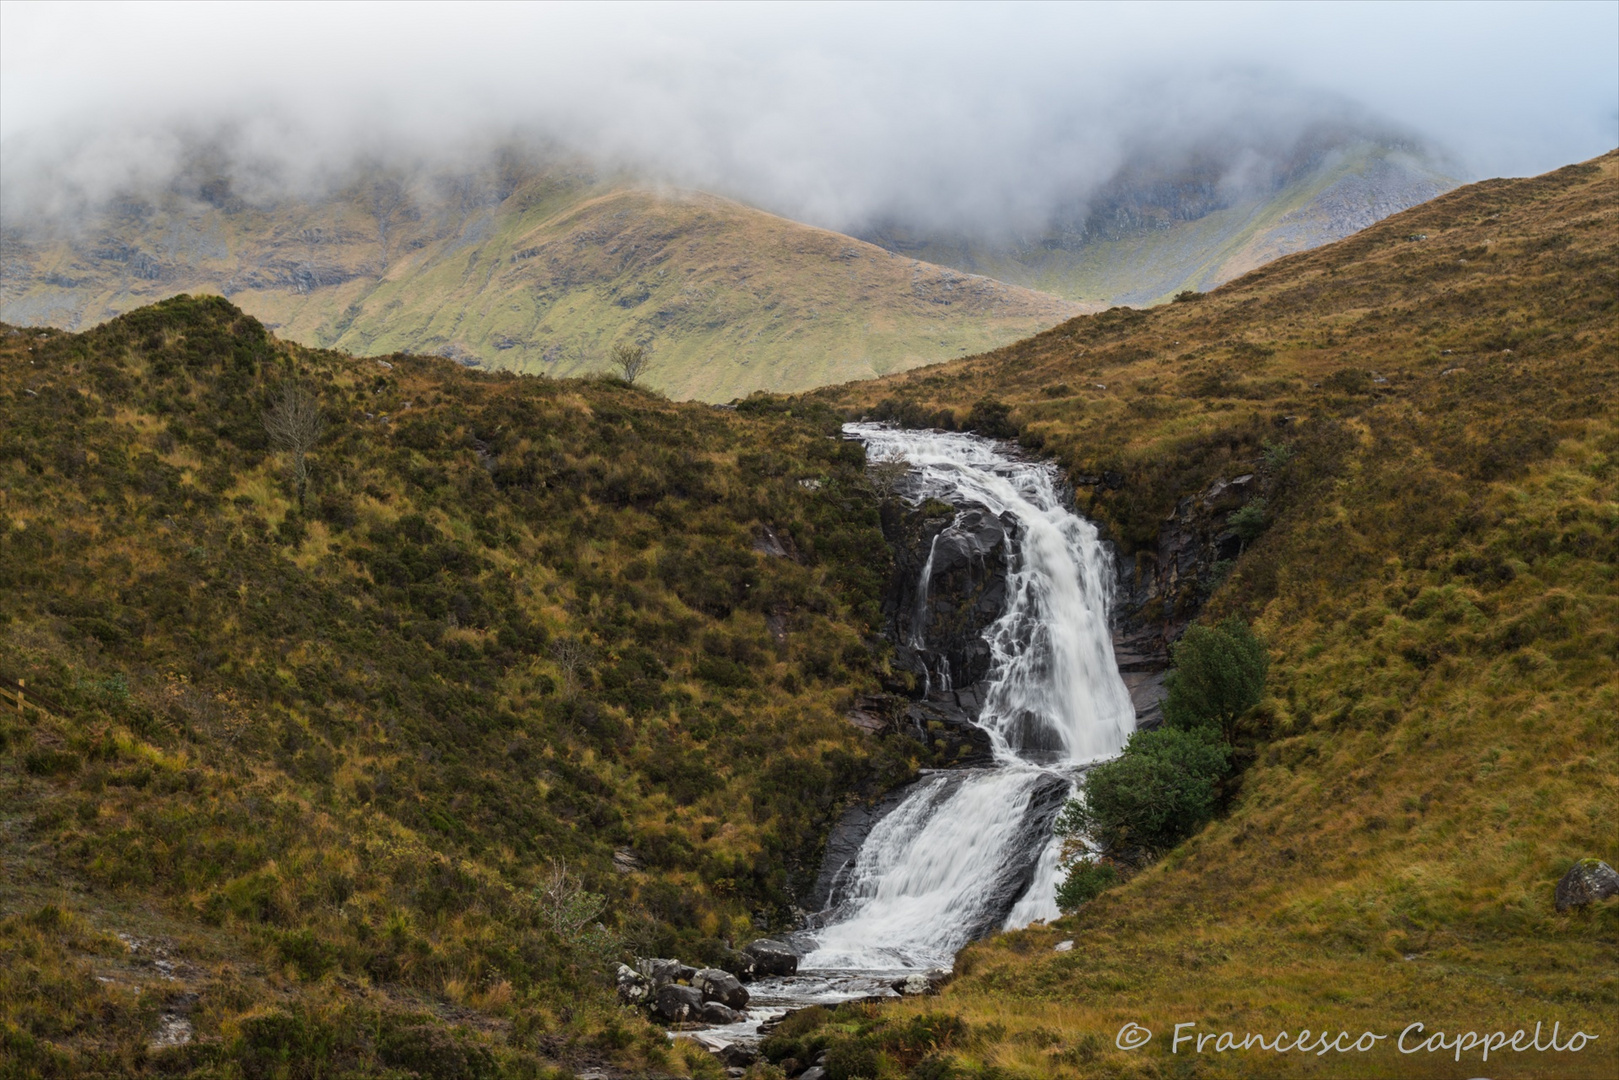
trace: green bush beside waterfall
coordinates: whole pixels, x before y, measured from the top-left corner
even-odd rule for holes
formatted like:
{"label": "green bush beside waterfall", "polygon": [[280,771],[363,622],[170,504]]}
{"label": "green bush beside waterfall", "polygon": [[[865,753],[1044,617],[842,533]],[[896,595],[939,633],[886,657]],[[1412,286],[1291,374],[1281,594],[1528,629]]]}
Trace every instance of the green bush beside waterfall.
{"label": "green bush beside waterfall", "polygon": [[1068,872],[1058,891],[1059,908],[1071,912],[1119,878],[1111,864],[1096,862],[1082,840],[1086,838],[1110,855],[1135,863],[1169,848],[1199,830],[1216,812],[1221,782],[1230,774],[1232,745],[1238,721],[1262,699],[1269,661],[1264,644],[1241,619],[1232,616],[1213,627],[1193,625],[1172,650],[1176,666],[1167,676],[1166,726],[1133,734],[1120,757],[1090,769],[1080,783],[1081,795],[1065,804],[1054,829],[1067,842],[1064,864]]}

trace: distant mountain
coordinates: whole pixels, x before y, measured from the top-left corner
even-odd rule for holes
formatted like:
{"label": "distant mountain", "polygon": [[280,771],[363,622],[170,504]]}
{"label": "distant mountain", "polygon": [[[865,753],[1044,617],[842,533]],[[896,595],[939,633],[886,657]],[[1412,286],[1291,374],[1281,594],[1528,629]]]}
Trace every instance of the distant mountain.
{"label": "distant mountain", "polygon": [[179,293],[221,293],[291,341],[367,355],[414,351],[523,372],[574,375],[602,368],[613,343],[649,345],[656,360],[648,382],[674,397],[724,401],[761,389],[789,392],[890,373],[997,348],[1089,310],[1159,302],[1184,289],[1207,289],[1281,255],[1334,240],[1455,186],[1412,149],[1331,133],[1264,155],[1239,146],[1127,164],[1105,187],[1057,214],[1039,237],[969,238],[883,226],[861,239],[801,224],[710,193],[668,189],[582,167],[497,164],[460,176],[403,175],[376,169],[333,194],[273,201],[245,198],[207,168],[184,175],[158,196],[121,199],[66,228],[7,218],[0,262],[0,318],[15,324],[79,329]]}
{"label": "distant mountain", "polygon": [[1112,305],[1146,305],[1164,301],[1183,289],[1208,290],[1276,258],[1341,239],[1391,215],[1451,190],[1458,182],[1439,171],[1417,147],[1326,134],[1303,142],[1283,158],[1246,177],[1241,151],[1200,153],[1171,163],[1136,162],[1123,168],[1098,194],[1055,218],[1047,230],[1035,236],[973,237],[927,233],[891,225],[866,231],[865,238],[891,251],[1060,295],[1074,301]]}
{"label": "distant mountain", "polygon": [[295,342],[369,355],[406,351],[441,355],[477,365],[570,376],[601,368],[614,342],[648,344],[656,361],[647,381],[675,397],[725,401],[757,389],[794,390],[877,375],[1005,345],[1091,308],[1068,300],[899,256],[848,236],[804,225],[707,193],[665,190],[585,172],[554,169],[533,174],[409,181],[382,173],[331,196],[254,207],[217,179],[179,185],[158,199],[121,201],[70,236],[6,222],[0,314],[8,323],[78,329],[178,293],[220,293]]}

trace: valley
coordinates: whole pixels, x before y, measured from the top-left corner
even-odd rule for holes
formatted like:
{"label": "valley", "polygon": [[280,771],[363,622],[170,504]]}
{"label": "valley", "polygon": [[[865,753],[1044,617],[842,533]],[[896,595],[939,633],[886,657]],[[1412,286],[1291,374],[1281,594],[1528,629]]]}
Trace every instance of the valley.
{"label": "valley", "polygon": [[[1605,1076],[1613,1072],[1619,904],[1557,911],[1553,887],[1579,858],[1612,858],[1619,699],[1619,337],[1619,153],[1534,178],[1470,184],[1314,250],[1285,255],[1212,290],[1143,310],[1115,305],[966,358],[844,383],[710,406],[660,382],[518,374],[407,351],[375,322],[395,279],[288,288],[283,330],[328,286],[375,297],[329,342],[299,345],[223,297],[171,297],[79,332],[7,325],[0,334],[0,670],[12,687],[0,733],[0,1028],[6,1052],[32,1074],[599,1076],[897,1077],[1455,1075],[1448,1054],[1246,1056],[1170,1049],[1176,1023],[1211,1031],[1492,1031],[1541,1022],[1602,1035],[1586,1049],[1507,1058],[1511,1076]],[[1238,719],[1214,820],[1168,850],[1113,854],[1122,880],[1059,916],[1049,821],[1071,773],[1155,719],[1163,673],[1184,630],[1234,615],[1255,628],[1270,655],[1264,696]],[[834,1002],[787,1017],[747,1066],[731,1065],[620,1001],[619,962],[658,958],[759,976],[759,941],[793,944],[804,967],[924,969],[954,954],[949,980],[922,975],[902,1000]],[[709,198],[565,188],[491,254],[456,257],[491,274],[586,245],[661,306],[674,303],[676,233],[738,212]],[[917,808],[978,796],[958,814],[995,834],[1003,864],[952,877],[965,850]],[[958,281],[864,246],[857,256],[887,280]],[[643,261],[581,238],[622,213]],[[265,420],[302,407],[322,418],[302,450]],[[449,232],[414,251],[452,292]],[[309,273],[360,266],[361,240]],[[1115,1040],[1133,1022],[1158,1033],[1141,1049]],[[756,226],[805,245],[803,228],[774,218]],[[825,288],[856,289],[867,271],[841,268]]]}
{"label": "valley", "polygon": [[[1127,1022],[1164,1034],[1185,1020],[1200,1032],[1322,1029],[1397,1033],[1407,1024],[1491,1032],[1546,1021],[1605,1033],[1616,989],[1606,960],[1619,940],[1616,905],[1567,914],[1553,908],[1554,886],[1575,860],[1611,853],[1619,623],[1617,474],[1619,154],[1537,177],[1467,186],[1317,251],[1283,258],[1197,300],[1084,317],[1003,351],[894,378],[817,392],[813,399],[870,418],[991,430],[1053,457],[1076,485],[1075,502],[1121,549],[1119,628],[1149,654],[1190,618],[1246,617],[1270,646],[1267,696],[1240,727],[1234,753],[1246,763],[1223,816],[1169,854],[1050,927],[992,938],[961,953],[946,1001],[986,1041],[961,1058],[1036,1075],[1112,1075],[1172,1066],[1169,1048],[1125,1051],[1112,1040]],[[1205,1075],[1454,1075],[1450,1058],[1214,1055],[1198,1058]],[[1613,1070],[1613,1049],[1509,1059],[1502,1075],[1597,1077]],[[1241,507],[1263,527],[1242,544],[1231,527]],[[900,1005],[896,1025],[937,1006]]]}
{"label": "valley", "polygon": [[1161,303],[1186,290],[1207,291],[1279,257],[1332,242],[1457,186],[1413,148],[1390,145],[1359,136],[1341,136],[1295,150],[1295,160],[1270,185],[1224,191],[1229,162],[1201,162],[1174,170],[1126,167],[1082,208],[1060,216],[1049,230],[1024,237],[992,239],[915,234],[901,227],[870,232],[872,241],[894,251],[1080,301],[1113,305],[1143,306]]}

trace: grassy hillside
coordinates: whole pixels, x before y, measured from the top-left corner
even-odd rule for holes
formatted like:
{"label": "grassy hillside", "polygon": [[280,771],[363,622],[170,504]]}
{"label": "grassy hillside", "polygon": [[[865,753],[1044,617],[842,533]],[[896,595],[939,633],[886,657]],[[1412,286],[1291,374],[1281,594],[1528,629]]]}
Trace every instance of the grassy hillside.
{"label": "grassy hillside", "polygon": [[[911,750],[862,736],[841,715],[883,662],[868,645],[888,567],[859,445],[835,439],[835,420],[680,404],[622,383],[484,375],[435,358],[358,359],[283,343],[224,300],[179,297],[80,333],[0,331],[0,675],[51,712],[0,710],[0,1037],[6,1075],[185,1073],[273,1076],[289,1054],[297,1075],[546,1073],[558,1063],[616,1062],[636,1075],[686,1069],[660,1033],[610,1001],[611,965],[630,952],[722,960],[730,946],[785,925],[829,823],[849,798],[911,774]],[[326,422],[300,510],[287,451],[270,442],[263,419],[290,385],[315,396]],[[559,902],[544,886],[562,871],[603,905]],[[168,1049],[149,1044],[182,1021],[196,1041]]]}
{"label": "grassy hillside", "polygon": [[[1011,242],[909,236],[895,229],[874,235],[876,242],[904,254],[1089,303],[1145,305],[1166,301],[1181,290],[1208,290],[1276,258],[1338,240],[1381,219],[1443,193],[1456,185],[1406,152],[1371,143],[1352,143],[1331,151],[1272,191],[1229,199],[1218,197],[1220,177],[1188,174],[1169,182],[1125,184],[1083,221],[1045,235]],[[1184,204],[1212,202],[1205,212],[1192,212]]]}
{"label": "grassy hillside", "polygon": [[621,180],[557,168],[432,182],[378,174],[331,198],[252,206],[218,186],[121,203],[70,238],[7,222],[0,316],[15,323],[77,329],[176,293],[221,293],[289,340],[368,356],[408,350],[529,373],[571,376],[603,369],[613,343],[647,344],[657,360],[648,382],[673,397],[725,401],[759,389],[793,391],[880,374],[1006,344],[1086,309],[1084,305],[891,254],[869,244],[701,193],[652,190]]}
{"label": "grassy hillside", "polygon": [[[1029,1076],[1609,1076],[1619,1071],[1619,903],[1565,915],[1553,910],[1553,884],[1580,857],[1619,858],[1619,232],[1619,153],[1533,179],[1475,183],[1317,251],[1283,258],[1194,302],[1083,317],[989,355],[816,395],[842,408],[947,424],[998,415],[979,400],[1002,399],[1024,443],[1051,452],[1080,483],[1078,501],[1151,570],[1160,528],[1182,499],[1249,472],[1267,494],[1264,532],[1237,558],[1159,601],[1209,618],[1241,613],[1268,639],[1273,664],[1266,701],[1246,718],[1238,750],[1247,765],[1222,817],[1163,859],[1056,924],[970,947],[940,1008],[966,1020],[946,1057]],[[1400,1031],[1414,1020],[1455,1034],[1559,1024],[1601,1035],[1581,1053],[1398,1053],[1390,1039],[1368,1054],[1168,1053],[1175,1023],[1195,1022],[1195,1032]],[[1125,1053],[1113,1041],[1126,1021],[1157,1033],[1147,1048]],[[906,1004],[880,1021],[892,1033],[926,1010]]]}

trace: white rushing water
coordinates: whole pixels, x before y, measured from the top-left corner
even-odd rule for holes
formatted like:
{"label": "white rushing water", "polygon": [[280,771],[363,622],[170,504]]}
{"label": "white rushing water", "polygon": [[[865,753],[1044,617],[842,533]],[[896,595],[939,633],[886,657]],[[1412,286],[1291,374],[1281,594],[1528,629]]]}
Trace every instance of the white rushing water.
{"label": "white rushing water", "polygon": [[[967,434],[901,430],[859,423],[844,429],[866,442],[871,461],[905,459],[912,467],[913,496],[984,508],[1014,525],[1016,551],[1009,568],[1007,608],[986,633],[992,657],[979,724],[992,736],[996,767],[930,774],[872,830],[858,856],[841,903],[826,915],[828,925],[810,935],[814,949],[800,961],[808,969],[945,967],[973,936],[1001,922],[1014,927],[1055,916],[1058,848],[1048,832],[1052,805],[1070,791],[1078,768],[1118,754],[1134,727],[1134,709],[1113,657],[1108,612],[1113,567],[1093,525],[1064,508],[1054,466],[1014,459],[995,442]],[[1028,873],[1033,859],[1033,881],[1013,904],[1007,890]],[[924,598],[933,562],[931,551],[917,592]]]}

